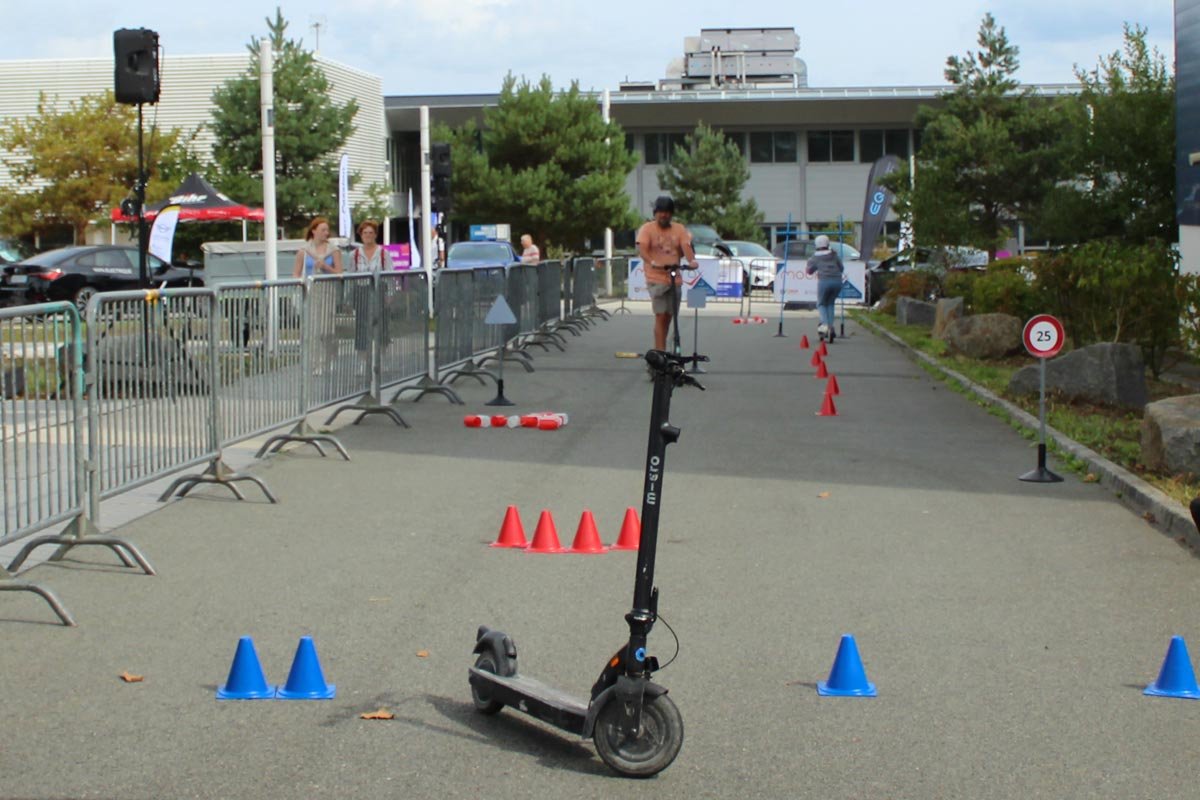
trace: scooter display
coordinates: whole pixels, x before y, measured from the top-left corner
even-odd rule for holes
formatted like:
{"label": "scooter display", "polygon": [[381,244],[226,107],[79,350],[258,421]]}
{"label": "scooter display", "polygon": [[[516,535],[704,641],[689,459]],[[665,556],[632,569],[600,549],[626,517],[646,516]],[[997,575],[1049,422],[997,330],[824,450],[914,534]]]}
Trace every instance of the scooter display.
{"label": "scooter display", "polygon": [[508,634],[482,626],[478,629],[474,651],[477,657],[468,674],[475,707],[482,713],[495,714],[507,705],[570,733],[592,739],[602,760],[620,776],[649,778],[672,764],[683,743],[683,720],[667,689],[651,679],[660,666],[657,658],[648,653],[648,637],[658,618],[658,588],[653,584],[667,446],[678,441],[681,431],[668,421],[673,390],[684,385],[704,389],[684,368],[696,358],[652,349],[644,357],[654,375],[653,394],[642,503],[642,531],[638,550],[632,610],[624,617],[629,627],[629,638],[604,666],[586,702],[518,672],[517,646]]}

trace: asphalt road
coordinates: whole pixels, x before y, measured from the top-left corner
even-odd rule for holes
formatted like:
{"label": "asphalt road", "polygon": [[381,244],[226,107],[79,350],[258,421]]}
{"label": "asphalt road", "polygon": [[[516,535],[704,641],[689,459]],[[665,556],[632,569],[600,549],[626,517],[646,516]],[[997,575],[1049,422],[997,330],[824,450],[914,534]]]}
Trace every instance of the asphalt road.
{"label": "asphalt road", "polygon": [[[773,339],[774,325],[735,327],[716,309],[701,323],[701,350],[712,354],[707,392],[679,390],[671,420],[685,432],[668,453],[659,562],[660,611],[683,641],[679,659],[659,675],[684,715],[687,739],[675,765],[648,784],[631,784],[608,773],[592,748],[510,711],[484,718],[472,710],[466,676],[476,625],[489,622],[515,636],[522,671],[583,695],[624,636],[633,578],[633,553],[546,556],[490,549],[507,504],[518,504],[530,536],[540,508],[550,508],[566,542],[585,507],[595,511],[605,541],[614,540],[625,507],[638,504],[651,388],[641,364],[612,354],[644,347],[650,328],[646,315],[619,317],[570,342],[568,352],[538,355],[536,374],[507,369],[507,393],[522,411],[567,411],[571,425],[558,432],[465,429],[461,409],[435,397],[402,408],[411,431],[378,417],[340,433],[355,460],[345,463],[301,450],[272,460],[259,470],[283,503],[236,503],[206,490],[122,528],[161,573],[152,579],[123,573],[97,552],[29,572],[54,587],[81,624],[64,630],[32,595],[0,594],[1,797],[238,798],[598,798],[638,790],[660,798],[1192,798],[1198,793],[1192,746],[1200,729],[1200,702],[1143,698],[1173,633],[1186,636],[1200,653],[1200,562],[1100,490],[1073,477],[1055,486],[1021,484],[1015,477],[1035,464],[1030,443],[976,406],[931,380],[896,349],[851,326],[828,360],[842,387],[838,418],[816,418],[822,391],[795,336],[816,321],[789,316],[789,338]],[[338,698],[324,702],[216,702],[213,697],[242,634],[253,635],[271,682],[284,682],[298,636],[313,635]],[[827,676],[841,633],[855,634],[878,699],[819,698],[813,684]],[[462,380],[468,411],[482,411],[494,391]],[[665,659],[675,647],[661,625],[651,645]],[[396,713],[393,721],[363,721],[357,715],[383,707]],[[144,675],[144,683],[123,684],[121,671]]]}

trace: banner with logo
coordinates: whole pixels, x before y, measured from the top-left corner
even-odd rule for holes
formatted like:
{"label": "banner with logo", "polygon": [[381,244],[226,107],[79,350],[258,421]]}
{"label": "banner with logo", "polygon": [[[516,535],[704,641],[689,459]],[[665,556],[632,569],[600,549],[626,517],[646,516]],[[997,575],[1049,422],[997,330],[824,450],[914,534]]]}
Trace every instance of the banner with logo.
{"label": "banner with logo", "polygon": [[172,262],[173,239],[181,210],[180,205],[169,205],[160,210],[156,216],[150,231],[148,245],[148,252],[168,264]]}
{"label": "banner with logo", "polygon": [[338,191],[339,209],[338,235],[343,238],[352,239],[353,235],[349,195],[349,154],[342,154],[339,169],[339,187]]}
{"label": "banner with logo", "polygon": [[[709,297],[722,297],[737,298],[742,296],[742,270],[739,262],[713,257],[702,257],[697,257],[699,269],[680,271],[683,282],[681,296],[685,296],[688,290],[695,288],[703,288]],[[644,269],[640,257],[629,260],[629,272],[627,284],[627,299],[649,300]]]}
{"label": "banner with logo", "polygon": [[891,208],[894,198],[894,194],[879,183],[882,179],[900,168],[900,159],[894,155],[885,155],[873,164],[867,181],[867,193],[864,205],[862,233],[859,249],[864,258],[869,259]]}
{"label": "banner with logo", "polygon": [[[774,298],[776,302],[804,303],[815,304],[817,300],[817,276],[806,274],[807,260],[793,260],[785,263],[778,271],[774,284]],[[862,304],[866,291],[866,263],[862,261],[850,261],[844,263],[843,288],[839,298],[849,304]]]}

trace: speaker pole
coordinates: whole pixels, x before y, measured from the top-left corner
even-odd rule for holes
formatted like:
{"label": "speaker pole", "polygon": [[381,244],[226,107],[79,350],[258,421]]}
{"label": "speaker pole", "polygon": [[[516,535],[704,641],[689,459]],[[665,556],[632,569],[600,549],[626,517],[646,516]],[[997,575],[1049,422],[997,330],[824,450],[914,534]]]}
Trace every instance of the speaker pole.
{"label": "speaker pole", "polygon": [[139,274],[140,288],[145,289],[149,288],[149,281],[147,259],[147,235],[144,210],[146,190],[146,176],[144,162],[143,118],[143,103],[139,102],[137,106],[138,124],[138,172],[136,188],[139,264]]}

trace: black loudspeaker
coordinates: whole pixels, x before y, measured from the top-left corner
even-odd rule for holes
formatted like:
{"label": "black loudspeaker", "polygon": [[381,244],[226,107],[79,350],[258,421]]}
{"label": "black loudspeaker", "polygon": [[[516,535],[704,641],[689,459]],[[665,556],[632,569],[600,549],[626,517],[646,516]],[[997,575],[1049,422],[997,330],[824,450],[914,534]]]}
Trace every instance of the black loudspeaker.
{"label": "black loudspeaker", "polygon": [[431,200],[433,208],[440,213],[449,213],[453,207],[453,200],[451,184],[452,171],[451,152],[451,145],[443,143],[436,143],[431,145],[430,158],[431,162],[432,184]]}
{"label": "black loudspeaker", "polygon": [[435,178],[444,176],[448,177],[452,175],[451,145],[444,143],[433,143],[431,146],[430,155],[432,176]]}
{"label": "black loudspeaker", "polygon": [[159,39],[157,32],[146,29],[121,29],[113,33],[115,69],[114,78],[114,90],[116,102],[124,104],[158,103],[160,94]]}

